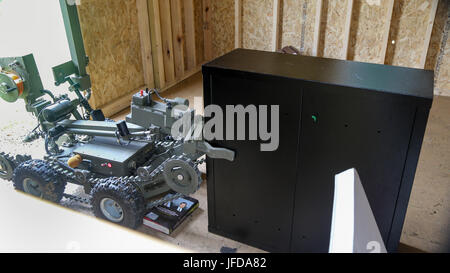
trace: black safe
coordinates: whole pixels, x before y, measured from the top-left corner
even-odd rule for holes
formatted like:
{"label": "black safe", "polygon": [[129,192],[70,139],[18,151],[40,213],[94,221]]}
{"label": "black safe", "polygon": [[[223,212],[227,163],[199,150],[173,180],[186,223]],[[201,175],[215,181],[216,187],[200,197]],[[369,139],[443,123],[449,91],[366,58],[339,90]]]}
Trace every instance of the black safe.
{"label": "black safe", "polygon": [[236,152],[235,162],[207,158],[207,176],[209,231],[271,252],[327,252],[329,247],[335,175],[350,168],[357,168],[387,250],[391,252],[396,251],[400,238],[427,121],[433,98],[433,71],[305,56],[297,56],[279,53],[237,49],[204,65],[202,69],[203,73],[205,106],[216,104],[225,109],[225,105],[279,105],[279,145],[277,150],[269,152],[260,152],[260,144],[265,141],[239,140],[213,140],[212,144],[232,149]]}

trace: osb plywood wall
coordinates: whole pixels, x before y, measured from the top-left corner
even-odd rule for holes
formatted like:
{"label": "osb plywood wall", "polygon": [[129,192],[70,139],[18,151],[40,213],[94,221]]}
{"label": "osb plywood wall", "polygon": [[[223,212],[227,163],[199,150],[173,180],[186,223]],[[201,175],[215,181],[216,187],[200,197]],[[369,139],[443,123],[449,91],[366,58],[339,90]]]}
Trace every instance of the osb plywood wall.
{"label": "osb plywood wall", "polygon": [[[318,34],[317,55],[325,57],[420,68],[436,70],[436,94],[445,95],[450,95],[449,77],[450,67],[450,59],[449,48],[445,33],[445,27],[449,28],[448,0],[440,0],[385,0],[279,0],[280,5],[279,36],[280,41],[278,46],[274,49],[272,37],[275,28],[274,19],[274,4],[277,0],[240,0],[242,7],[242,17],[240,21],[240,31],[242,31],[242,41],[240,46],[244,48],[273,51],[288,45],[292,45],[298,48],[303,54],[314,55],[314,33],[316,21],[321,23]],[[232,49],[231,45],[234,41],[232,28],[236,27],[231,17],[235,12],[235,1],[210,0],[213,4],[221,7],[214,9],[212,16],[219,25],[221,20],[225,20],[223,24],[213,30],[213,37],[220,37],[220,41],[213,41],[213,52],[224,53]],[[321,8],[320,21],[316,20],[316,12],[321,1]],[[434,19],[433,6],[438,3]]]}
{"label": "osb plywood wall", "polygon": [[416,45],[424,45],[430,12],[432,5],[432,0],[402,0],[400,1],[395,1],[389,37],[389,41],[387,50],[386,63],[399,66],[415,67],[420,68],[420,58],[424,47]]}
{"label": "osb plywood wall", "polygon": [[447,9],[448,2],[444,1],[440,1],[437,10],[432,32],[430,43],[427,54],[427,58],[426,63],[424,68],[432,70],[436,67],[438,56],[439,58],[441,45],[443,41],[444,35],[441,34],[445,32],[445,26],[448,18]]}
{"label": "osb plywood wall", "polygon": [[391,1],[372,1],[358,0],[353,3],[352,19],[348,54],[348,58],[352,60],[365,62],[380,63],[384,62],[383,50],[384,38],[384,32],[379,30],[389,28],[390,21],[389,6]]}
{"label": "osb plywood wall", "polygon": [[440,60],[440,64],[439,69],[434,72],[438,74],[437,77],[435,88],[437,94],[439,95],[443,95],[450,96],[450,43],[447,41],[444,48],[442,50],[443,56],[446,56]]}
{"label": "osb plywood wall", "polygon": [[426,69],[435,70],[435,79],[436,77],[435,92],[438,95],[445,95],[450,96],[450,44],[448,40],[448,32],[450,29],[450,2],[444,1],[440,1],[438,6],[429,48],[428,50],[427,59],[425,67]]}
{"label": "osb plywood wall", "polygon": [[220,1],[213,1],[211,4],[212,14],[211,18],[212,36],[212,47],[213,57],[220,56],[228,52],[233,49],[235,45],[234,40],[235,23],[234,4],[234,0],[224,0]]}
{"label": "osb plywood wall", "polygon": [[104,0],[83,0],[78,7],[81,26],[87,55],[89,56],[90,62],[88,68],[88,72],[91,76],[93,92],[91,102],[94,108],[100,107],[144,85],[144,80],[141,53],[140,41],[137,18],[136,0],[122,0],[118,1]]}
{"label": "osb plywood wall", "polygon": [[347,9],[347,0],[328,0],[330,1],[323,1],[322,14],[327,14],[322,16],[321,27],[320,44],[319,51],[319,55],[326,57],[333,58],[339,58],[343,55],[344,45],[345,22]]}
{"label": "osb plywood wall", "polygon": [[[192,15],[194,43],[194,54],[189,54],[186,43],[185,31],[187,27],[185,20],[185,10],[188,0],[83,0],[78,7],[79,15],[86,51],[90,61],[88,72],[91,77],[93,93],[90,102],[94,108],[103,108],[108,114],[112,114],[128,106],[130,94],[145,86],[163,88],[168,87],[190,75],[186,72],[192,73],[199,70],[199,66],[205,61],[204,46],[203,0],[192,0]],[[160,28],[160,41],[156,41],[151,32],[155,25]],[[158,1],[159,21],[155,22],[153,1]],[[162,69],[159,71],[158,55],[160,52],[162,57],[161,65]],[[188,59],[194,55],[194,70]],[[164,81],[160,84],[160,73],[164,76]],[[218,14],[222,14],[222,9],[218,8]],[[180,61],[182,57],[182,68],[180,68]]]}
{"label": "osb plywood wall", "polygon": [[273,7],[273,0],[245,0],[243,3],[243,11],[242,24],[243,46],[244,48],[264,50],[270,50],[271,38],[272,33],[273,29],[272,25]]}
{"label": "osb plywood wall", "polygon": [[[147,18],[140,18],[140,20],[149,20],[151,51],[154,76],[154,87],[164,90],[183,80],[199,70],[201,64],[205,61],[204,39],[205,26],[204,21],[204,0],[137,0],[142,6],[146,6],[149,12]],[[143,29],[140,33],[145,35],[148,30]]]}
{"label": "osb plywood wall", "polygon": [[287,0],[283,1],[281,21],[281,47],[292,45],[299,49],[303,53],[307,55],[312,55],[313,42],[314,22],[316,10],[316,0]]}
{"label": "osb plywood wall", "polygon": [[[187,77],[198,70],[201,64],[230,51],[237,46],[252,49],[274,51],[288,45],[296,46],[303,54],[412,67],[422,67],[435,70],[436,79],[435,94],[450,95],[450,48],[446,34],[450,26],[448,0],[345,0],[161,0],[83,0],[79,8],[80,17],[87,53],[91,60],[88,70],[92,78],[93,88],[92,105],[98,108],[145,85],[150,77],[144,71],[149,71],[147,54],[151,58],[155,85],[166,88],[186,78],[180,76],[180,58]],[[193,18],[189,26],[194,29],[194,51],[188,50],[186,31],[189,22],[186,18],[186,14]],[[162,31],[159,42],[154,40],[154,33],[148,35],[157,26]],[[154,21],[155,1],[159,3],[159,22]],[[151,45],[146,47],[141,44],[146,34]],[[195,69],[192,69],[192,59],[188,60],[195,53]],[[187,1],[191,1],[190,13],[186,13]],[[138,12],[138,8],[144,6],[149,10]],[[237,30],[241,39],[236,43]],[[159,70],[167,76],[161,78]],[[237,20],[236,14],[242,14]],[[125,107],[129,102],[125,100]]]}
{"label": "osb plywood wall", "polygon": [[205,60],[204,55],[205,57],[204,50],[204,45],[203,24],[203,1],[201,0],[194,0],[195,10],[195,31],[196,47],[197,55],[196,53],[197,63],[201,63]]}

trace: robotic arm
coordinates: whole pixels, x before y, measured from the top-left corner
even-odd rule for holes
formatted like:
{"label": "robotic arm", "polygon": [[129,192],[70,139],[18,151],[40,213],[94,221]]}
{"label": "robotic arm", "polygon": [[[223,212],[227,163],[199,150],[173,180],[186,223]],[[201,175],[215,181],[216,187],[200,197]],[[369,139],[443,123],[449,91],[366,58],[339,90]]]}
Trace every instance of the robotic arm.
{"label": "robotic arm", "polygon": [[[60,0],[60,4],[62,13],[72,60],[52,68],[56,86],[65,83],[70,83],[69,90],[73,92],[77,95],[77,99],[71,101],[66,94],[57,98],[49,91],[44,89],[42,83],[36,64],[35,60],[32,54],[22,57],[0,58],[0,97],[6,101],[12,103],[18,100],[19,98],[24,100],[26,104],[26,110],[36,116],[42,131],[46,134],[55,127],[56,123],[68,118],[72,115],[76,120],[89,119],[104,121],[105,118],[101,110],[93,110],[88,101],[91,94],[91,84],[90,77],[86,71],[86,67],[89,61],[85,51],[77,9],[75,5],[68,5],[67,0]],[[39,134],[30,134],[24,141],[31,141],[39,137]],[[83,107],[86,113],[83,117],[78,111],[78,107]],[[51,100],[47,100],[42,97],[46,94],[50,96]],[[83,96],[82,92],[86,92],[86,96]]]}

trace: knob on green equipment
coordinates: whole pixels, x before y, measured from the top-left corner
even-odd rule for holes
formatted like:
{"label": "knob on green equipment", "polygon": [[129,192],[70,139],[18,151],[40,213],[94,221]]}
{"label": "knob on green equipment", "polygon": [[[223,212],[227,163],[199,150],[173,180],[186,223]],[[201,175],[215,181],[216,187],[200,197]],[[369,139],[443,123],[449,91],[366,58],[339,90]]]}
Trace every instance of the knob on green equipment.
{"label": "knob on green equipment", "polygon": [[11,103],[17,101],[20,95],[20,89],[24,90],[23,89],[23,82],[19,77],[14,74],[6,72],[0,72],[0,97],[4,100]]}

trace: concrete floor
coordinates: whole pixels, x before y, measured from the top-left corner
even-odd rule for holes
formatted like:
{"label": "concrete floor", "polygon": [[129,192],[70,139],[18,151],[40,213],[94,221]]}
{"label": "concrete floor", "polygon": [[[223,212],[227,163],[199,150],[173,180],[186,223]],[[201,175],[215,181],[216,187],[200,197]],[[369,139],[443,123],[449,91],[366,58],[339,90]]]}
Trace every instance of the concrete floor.
{"label": "concrete floor", "polygon": [[[450,252],[450,97],[436,96],[433,103],[424,139],[416,175],[401,239],[401,249],[408,252],[421,250],[427,252]],[[201,249],[208,251],[217,251],[217,247],[221,245],[221,240],[216,240],[217,236],[210,234],[206,234],[207,220],[206,191],[204,185],[201,190],[194,196],[201,201],[201,212],[192,224],[198,227],[197,232],[177,236],[176,240],[183,244],[188,242],[183,241],[198,238],[208,239],[213,238],[210,242],[201,243]],[[196,101],[202,101],[203,91],[202,78],[200,73],[175,87],[163,93],[167,98],[181,97],[188,98],[192,103],[197,96]],[[113,118],[122,119],[130,111],[126,109]],[[198,104],[194,108],[201,113],[204,105]],[[235,245],[232,241],[224,240],[222,245]],[[241,251],[247,251],[252,249],[242,246]],[[189,227],[184,231],[189,233],[192,231]]]}
{"label": "concrete floor", "polygon": [[[416,252],[420,250],[427,252],[450,252],[450,130],[450,97],[436,97],[432,108],[424,141],[401,240],[400,252]],[[238,252],[262,252],[261,250],[207,232],[207,217],[206,182],[194,196],[200,201],[200,207],[170,236],[155,231],[144,226],[139,227],[138,231],[173,243],[184,248],[200,252],[219,252],[222,247],[236,248]],[[43,156],[44,149],[42,140],[38,140],[30,144],[24,144],[20,141],[36,124],[35,118],[25,112],[23,103],[9,104],[3,103],[0,109],[0,151],[31,154],[35,159]],[[201,96],[203,91],[201,74],[197,74],[181,84],[165,92],[163,96],[170,98],[179,97],[187,98],[191,101],[201,102],[193,106],[199,114],[203,108]],[[63,199],[62,205],[86,214],[92,215],[90,208],[84,205]],[[68,186],[67,192],[84,195],[80,187]],[[130,110],[126,109],[112,118],[116,119],[123,119]],[[11,184],[5,188],[10,190],[11,194],[15,194]]]}

